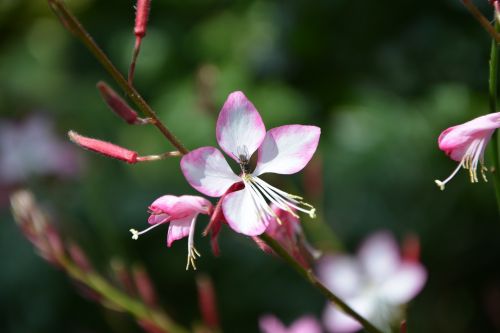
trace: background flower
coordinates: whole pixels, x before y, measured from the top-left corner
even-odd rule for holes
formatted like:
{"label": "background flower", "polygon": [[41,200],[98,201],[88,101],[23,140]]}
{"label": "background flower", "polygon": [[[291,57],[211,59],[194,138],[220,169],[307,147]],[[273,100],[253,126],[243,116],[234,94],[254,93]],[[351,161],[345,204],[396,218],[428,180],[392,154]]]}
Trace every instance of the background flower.
{"label": "background flower", "polygon": [[[388,232],[379,232],[369,237],[362,245],[356,257],[341,255],[330,256],[323,259],[318,267],[320,277],[324,284],[333,292],[339,296],[356,311],[383,331],[388,331],[393,327],[399,327],[399,321],[404,319],[404,312],[402,307],[419,293],[423,287],[427,278],[427,272],[419,262],[403,260],[394,238]],[[327,329],[331,332],[338,333],[351,332],[361,329],[361,325],[357,322],[332,305],[328,305],[324,314],[324,322]]]}

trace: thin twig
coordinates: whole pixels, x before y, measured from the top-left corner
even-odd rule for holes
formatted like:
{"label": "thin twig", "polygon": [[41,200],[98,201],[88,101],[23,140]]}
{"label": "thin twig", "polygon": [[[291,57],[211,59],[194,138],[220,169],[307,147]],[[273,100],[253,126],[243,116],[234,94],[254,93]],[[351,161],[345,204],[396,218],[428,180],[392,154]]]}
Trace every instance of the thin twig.
{"label": "thin twig", "polygon": [[124,77],[118,70],[107,56],[97,44],[74,15],[68,10],[62,1],[58,0],[47,0],[50,6],[66,28],[82,41],[85,45],[128,96],[137,106],[141,111],[151,118],[151,123],[161,131],[161,132],[181,154],[186,154],[188,151],[169,129],[161,122],[156,114],[134,87],[130,85]]}
{"label": "thin twig", "polygon": [[476,19],[490,35],[497,43],[500,43],[500,35],[490,23],[489,21],[473,3],[471,0],[462,0],[462,2],[466,8]]}

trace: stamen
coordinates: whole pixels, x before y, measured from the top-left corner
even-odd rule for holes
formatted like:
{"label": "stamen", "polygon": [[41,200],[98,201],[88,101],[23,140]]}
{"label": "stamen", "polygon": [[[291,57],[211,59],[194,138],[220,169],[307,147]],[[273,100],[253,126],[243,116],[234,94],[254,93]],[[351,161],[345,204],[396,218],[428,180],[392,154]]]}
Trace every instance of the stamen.
{"label": "stamen", "polygon": [[132,239],[136,240],[140,237],[139,236],[167,222],[167,220],[164,221],[159,223],[157,223],[141,231],[140,232],[135,229],[131,229],[129,230],[132,234]]}
{"label": "stamen", "polygon": [[[301,201],[302,197],[290,194],[278,189],[262,180],[258,177],[252,176],[251,181],[257,185],[265,195],[267,194],[273,198],[271,200],[268,196],[268,199],[280,207],[286,206],[285,211],[292,212],[294,216],[298,217],[291,208],[294,208],[298,210],[308,214],[311,218],[315,218],[315,208],[311,205],[305,202]],[[299,206],[302,205],[303,207]]]}
{"label": "stamen", "polygon": [[[453,178],[463,165],[463,162],[461,162],[448,178],[447,178],[443,181],[438,180],[434,180],[438,187],[443,191],[445,188],[446,183],[450,181]],[[465,169],[465,166],[464,167]]]}
{"label": "stamen", "polygon": [[192,220],[190,229],[188,237],[188,252],[187,259],[186,270],[189,270],[190,265],[192,266],[195,271],[196,269],[195,260],[199,257],[201,257],[201,255],[198,251],[194,246],[194,237],[196,222],[197,215],[195,215]]}
{"label": "stamen", "polygon": [[274,212],[269,206],[258,190],[254,186],[251,181],[247,181],[244,186],[248,186],[249,192],[251,195],[258,212],[259,216],[259,219],[276,218],[277,218],[276,214]]}
{"label": "stamen", "polygon": [[471,183],[478,183],[477,169],[479,163],[479,167],[483,181],[487,181],[485,173],[486,169],[484,165],[483,159],[486,141],[485,139],[478,139],[471,142],[464,155],[463,156],[461,161],[457,167],[448,178],[443,181],[435,180],[435,182],[441,190],[444,190],[446,183],[450,181],[456,174],[461,167],[468,170]]}

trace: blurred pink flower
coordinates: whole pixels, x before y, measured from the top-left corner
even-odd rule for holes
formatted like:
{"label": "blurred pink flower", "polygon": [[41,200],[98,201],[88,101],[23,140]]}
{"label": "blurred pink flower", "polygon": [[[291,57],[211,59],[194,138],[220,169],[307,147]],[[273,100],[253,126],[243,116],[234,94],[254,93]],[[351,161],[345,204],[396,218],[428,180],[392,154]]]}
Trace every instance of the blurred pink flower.
{"label": "blurred pink flower", "polygon": [[52,121],[48,118],[41,115],[33,115],[18,123],[4,120],[0,121],[0,185],[9,185],[21,183],[25,181],[32,176],[52,175],[65,177],[75,175],[79,172],[80,168],[76,153],[71,145],[59,139],[54,130]]}
{"label": "blurred pink flower", "polygon": [[293,322],[291,326],[288,329],[279,319],[272,315],[267,315],[260,318],[259,322],[260,330],[264,333],[321,333],[322,331],[321,327],[317,319],[312,316],[304,316]]}
{"label": "blurred pink flower", "polygon": [[462,168],[469,170],[470,181],[473,183],[478,182],[477,171],[478,167],[484,181],[487,181],[485,173],[487,169],[484,165],[484,152],[489,141],[494,131],[500,127],[500,112],[497,112],[478,117],[463,124],[451,127],[443,131],[438,139],[439,148],[445,152],[450,158],[460,163],[446,180],[435,180],[435,183],[439,186],[441,190],[444,190],[445,186],[456,174]]}
{"label": "blurred pink flower", "polygon": [[[242,190],[235,191],[226,195],[222,200],[222,211],[229,226],[237,232],[250,236],[260,235],[266,230],[269,218],[277,217],[265,199],[286,211],[293,212],[293,209],[305,212],[314,217],[315,209],[310,205],[301,201],[301,197],[289,194],[272,186],[258,177],[265,173],[292,174],[303,169],[315,152],[319,141],[320,130],[317,126],[289,125],[270,129],[267,133],[260,115],[253,105],[242,92],[233,92],[228,97],[219,115],[216,128],[216,137],[220,147],[233,159],[238,163],[242,173],[236,176],[220,151],[213,147],[202,147],[188,153],[181,159],[181,169],[188,182],[196,189],[205,195],[216,197],[223,196],[233,184],[243,182],[245,186]],[[249,171],[252,154],[258,150],[257,164],[253,172]]]}
{"label": "blurred pink flower", "polygon": [[132,234],[132,238],[136,240],[141,235],[165,223],[170,223],[167,235],[167,246],[170,247],[174,241],[181,239],[188,236],[188,253],[186,270],[191,265],[196,269],[194,262],[200,255],[194,246],[194,235],[197,215],[202,214],[210,215],[213,209],[212,204],[204,198],[197,196],[184,195],[179,197],[171,195],[164,195],[153,202],[149,208],[151,214],[148,220],[150,227],[140,232],[134,229],[129,229]]}
{"label": "blurred pink flower", "polygon": [[[379,232],[368,238],[361,247],[356,257],[341,255],[330,256],[323,259],[318,266],[318,271],[320,278],[329,289],[340,297],[357,312],[383,331],[389,331],[392,325],[399,327],[400,320],[403,315],[401,307],[417,295],[423,287],[427,278],[427,272],[419,262],[402,260],[397,244],[391,234],[384,232]],[[360,324],[337,308],[329,304],[324,313],[324,323],[327,330],[334,333],[353,332],[362,328]]]}

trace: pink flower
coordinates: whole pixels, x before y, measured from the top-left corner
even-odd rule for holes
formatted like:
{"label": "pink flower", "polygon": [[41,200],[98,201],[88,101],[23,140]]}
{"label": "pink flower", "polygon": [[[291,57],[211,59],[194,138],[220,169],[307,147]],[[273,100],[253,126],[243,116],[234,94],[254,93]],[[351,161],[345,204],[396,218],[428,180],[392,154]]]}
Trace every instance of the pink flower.
{"label": "pink flower", "polygon": [[271,315],[267,315],[260,318],[259,322],[260,330],[264,333],[322,333],[321,327],[319,323],[314,317],[310,316],[304,316],[293,322],[291,326],[288,328],[277,318]]}
{"label": "pink flower", "polygon": [[[241,171],[239,175],[234,173],[220,151],[213,147],[203,147],[190,152],[181,159],[181,169],[191,186],[207,196],[218,197],[223,196],[233,184],[242,182],[245,188],[225,195],[222,202],[222,210],[228,224],[234,231],[251,236],[261,235],[266,229],[269,219],[277,217],[267,201],[273,203],[280,208],[295,215],[293,209],[307,213],[314,218],[316,210],[310,205],[302,201],[301,197],[292,195],[274,187],[258,177],[265,173],[292,174],[303,169],[315,152],[319,141],[320,130],[317,126],[289,125],[270,129],[267,133],[260,115],[253,105],[242,92],[233,92],[228,97],[219,115],[216,128],[216,137],[220,147],[239,164]],[[250,162],[252,155],[258,150],[257,164],[254,170],[250,173]]]}
{"label": "pink flower", "polygon": [[151,214],[148,220],[150,227],[140,232],[134,229],[129,229],[132,234],[132,238],[136,240],[141,235],[163,224],[170,222],[167,237],[167,246],[170,247],[174,241],[181,239],[188,236],[188,253],[186,270],[191,264],[196,270],[195,261],[200,255],[194,246],[194,236],[197,214],[204,214],[209,215],[213,208],[211,203],[207,200],[201,197],[197,196],[184,195],[179,197],[171,195],[164,195],[153,202],[149,208]]}
{"label": "pink flower", "polygon": [[485,115],[474,119],[463,124],[451,127],[443,131],[438,139],[439,148],[445,152],[452,159],[460,163],[449,177],[442,181],[435,179],[435,183],[439,186],[441,190],[444,190],[445,186],[456,174],[462,167],[469,170],[470,180],[473,183],[478,182],[477,172],[478,166],[484,181],[487,181],[485,173],[487,169],[484,165],[484,152],[487,144],[495,130],[500,127],[500,112]]}
{"label": "pink flower", "polygon": [[34,114],[20,122],[16,122],[0,119],[0,186],[5,185],[13,185],[24,182],[32,176],[38,176],[55,175],[61,177],[71,177],[75,176],[79,173],[82,166],[79,160],[76,152],[71,145],[60,139],[55,131],[53,121],[49,118],[40,114]]}
{"label": "pink flower", "polygon": [[[390,331],[390,327],[402,319],[401,306],[408,302],[418,294],[424,286],[427,276],[425,268],[419,263],[402,259],[397,245],[393,237],[388,232],[380,232],[369,237],[361,247],[357,257],[342,255],[329,256],[320,263],[318,268],[320,278],[329,289],[340,297],[357,312],[383,331]],[[353,332],[362,328],[360,324],[332,305],[328,305],[324,313],[324,324],[329,331],[334,333]]]}

